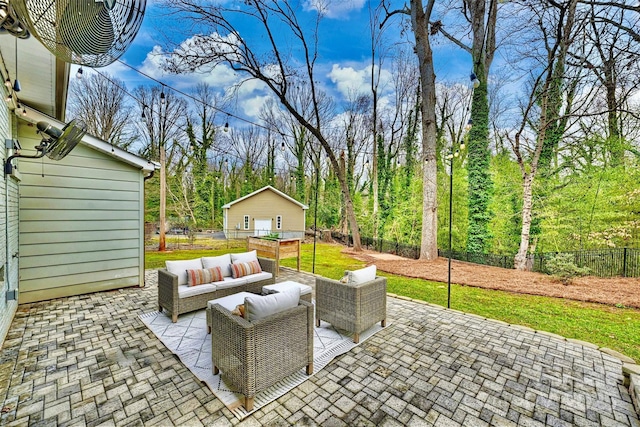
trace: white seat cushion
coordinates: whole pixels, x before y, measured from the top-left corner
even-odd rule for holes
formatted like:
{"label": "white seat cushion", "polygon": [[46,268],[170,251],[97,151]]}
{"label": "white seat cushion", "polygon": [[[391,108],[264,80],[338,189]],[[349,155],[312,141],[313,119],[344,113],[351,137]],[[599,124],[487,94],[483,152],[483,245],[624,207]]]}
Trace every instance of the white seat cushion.
{"label": "white seat cushion", "polygon": [[242,279],[246,279],[248,283],[253,283],[257,281],[263,280],[267,280],[272,278],[272,274],[268,272],[262,272],[249,275],[242,277]]}
{"label": "white seat cushion", "polygon": [[229,254],[224,254],[224,255],[213,257],[202,257],[201,259],[203,267],[206,268],[220,267],[224,277],[231,277],[231,270],[230,266],[231,262],[231,258]]}
{"label": "white seat cushion", "polygon": [[256,250],[240,253],[235,253],[230,254],[232,263],[244,262],[257,261],[257,254]]}
{"label": "white seat cushion", "polygon": [[196,286],[192,286],[182,285],[178,286],[178,292],[179,298],[191,297],[192,296],[199,295],[216,291],[217,287],[215,284],[203,284]]}
{"label": "white seat cushion", "polygon": [[306,285],[293,281],[286,281],[270,285],[266,285],[262,287],[264,293],[281,292],[285,292],[291,289],[296,288],[300,289],[300,295],[311,294],[312,290],[311,286]]}
{"label": "white seat cushion", "polygon": [[353,285],[368,282],[374,280],[376,276],[376,265],[372,265],[358,270],[352,271],[348,273],[348,279],[347,283]]}
{"label": "white seat cushion", "polygon": [[225,289],[229,288],[243,285],[247,283],[247,281],[246,277],[237,278],[225,277],[223,281],[215,282],[214,284],[216,285],[217,289]]}
{"label": "white seat cushion", "polygon": [[234,310],[236,306],[243,304],[245,297],[254,295],[248,292],[241,292],[234,294],[208,301],[208,308],[215,304],[218,304],[230,311]]}
{"label": "white seat cushion", "polygon": [[284,292],[276,293],[263,296],[258,295],[254,295],[245,298],[245,318],[251,321],[255,321],[297,306],[299,302],[300,296],[299,289],[297,288]]}
{"label": "white seat cushion", "polygon": [[202,263],[200,258],[196,259],[188,260],[180,260],[172,261],[168,260],[165,262],[167,271],[178,276],[178,285],[187,285],[187,275],[186,270],[198,270],[203,268]]}

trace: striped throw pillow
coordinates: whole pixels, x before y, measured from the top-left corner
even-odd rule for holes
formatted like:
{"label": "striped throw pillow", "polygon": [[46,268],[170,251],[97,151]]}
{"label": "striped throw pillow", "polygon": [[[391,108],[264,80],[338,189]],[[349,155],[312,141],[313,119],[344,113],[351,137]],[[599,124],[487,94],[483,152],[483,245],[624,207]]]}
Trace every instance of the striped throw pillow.
{"label": "striped throw pillow", "polygon": [[186,270],[187,276],[187,286],[193,286],[215,282],[224,280],[222,271],[220,267],[212,267],[214,268],[202,269]]}
{"label": "striped throw pillow", "polygon": [[232,274],[233,278],[238,278],[253,274],[262,272],[261,265],[260,267],[259,261],[255,260],[256,261],[233,263],[231,266]]}

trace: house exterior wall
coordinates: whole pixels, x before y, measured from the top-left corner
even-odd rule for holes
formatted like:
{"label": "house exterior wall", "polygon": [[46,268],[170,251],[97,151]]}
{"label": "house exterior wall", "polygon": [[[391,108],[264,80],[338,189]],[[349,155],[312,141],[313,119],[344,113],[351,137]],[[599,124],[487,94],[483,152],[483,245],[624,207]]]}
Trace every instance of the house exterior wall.
{"label": "house exterior wall", "polygon": [[[18,270],[19,264],[18,251],[18,180],[11,176],[7,176],[2,172],[3,179],[0,184],[0,265],[2,269],[0,276],[0,343],[4,341],[12,320],[17,309],[17,299],[8,296],[18,288]],[[5,139],[13,139],[16,117],[9,111],[4,103],[0,108],[0,156],[3,164],[8,156],[5,148]]]}
{"label": "house exterior wall", "polygon": [[[18,159],[18,166],[22,179],[20,186],[20,285],[19,302],[23,303],[131,286],[144,286],[144,183],[142,171],[80,143],[68,156],[59,161],[44,159]],[[33,147],[39,144],[39,138],[33,125],[19,121],[19,135],[24,154],[35,154]]]}
{"label": "house exterior wall", "polygon": [[[254,227],[255,221],[270,220],[271,224],[271,233],[278,233],[281,238],[303,238],[305,227],[305,212],[302,207],[268,189],[267,189],[248,198],[232,204],[224,213],[225,235],[229,238],[242,238],[255,235],[256,231]],[[249,215],[249,229],[244,229],[244,215]],[[282,218],[281,229],[276,229],[278,215]]]}

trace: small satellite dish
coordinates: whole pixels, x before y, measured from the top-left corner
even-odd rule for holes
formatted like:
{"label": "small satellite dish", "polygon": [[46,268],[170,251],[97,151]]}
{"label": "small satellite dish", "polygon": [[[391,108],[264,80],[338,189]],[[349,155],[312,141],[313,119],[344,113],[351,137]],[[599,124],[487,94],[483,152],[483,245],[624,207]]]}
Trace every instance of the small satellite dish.
{"label": "small satellite dish", "polygon": [[43,139],[41,145],[43,153],[52,160],[61,160],[72,151],[86,133],[86,125],[81,120],[75,119],[65,125],[62,130],[51,125],[45,121],[41,121],[37,123],[37,130],[43,135]]}

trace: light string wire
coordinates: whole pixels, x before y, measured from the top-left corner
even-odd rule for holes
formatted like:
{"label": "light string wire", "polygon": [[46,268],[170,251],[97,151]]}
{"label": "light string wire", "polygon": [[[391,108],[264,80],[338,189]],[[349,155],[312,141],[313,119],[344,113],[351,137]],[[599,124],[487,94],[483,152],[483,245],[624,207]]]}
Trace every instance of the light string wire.
{"label": "light string wire", "polygon": [[[95,69],[93,69],[96,73],[113,85],[125,94],[135,100],[141,106],[143,111],[147,109],[150,113],[154,113],[150,106],[146,105],[143,101],[116,82],[107,74]],[[245,158],[236,153],[232,152],[228,149],[222,149],[222,147],[212,147],[213,151],[219,155],[233,158],[244,163]],[[184,95],[193,100],[218,111],[227,115],[226,111],[208,104],[201,100],[190,95],[185,94],[181,91],[177,90],[175,91]],[[175,126],[186,134],[187,134],[186,126],[177,123],[177,118],[172,121],[169,121],[169,125]],[[286,174],[293,173],[290,169],[288,170],[281,167],[274,167],[281,173]],[[266,167],[266,164],[261,162],[256,162],[251,166]],[[207,157],[207,160],[215,160],[215,157]],[[256,125],[268,130],[272,130],[264,126]],[[196,142],[202,143],[201,139],[196,138]],[[163,85],[171,90],[175,90],[169,86]],[[158,83],[162,83],[152,78],[151,79]],[[251,123],[249,120],[243,120],[246,122]],[[228,163],[225,158],[223,162]],[[287,136],[281,133],[279,133],[283,136]]]}
{"label": "light string wire", "polygon": [[[118,62],[131,70],[171,91],[175,92],[196,102],[209,107],[223,114],[243,122],[263,129],[269,131],[274,131],[284,138],[288,138],[295,139],[295,135],[286,134],[280,130],[258,123],[252,121],[227,111],[219,107],[206,103],[202,100],[192,95],[174,87],[160,80],[153,77],[141,70],[119,59],[116,61]],[[324,130],[341,129],[337,127],[325,126]],[[369,155],[374,153],[370,151],[362,151],[362,154]]]}

